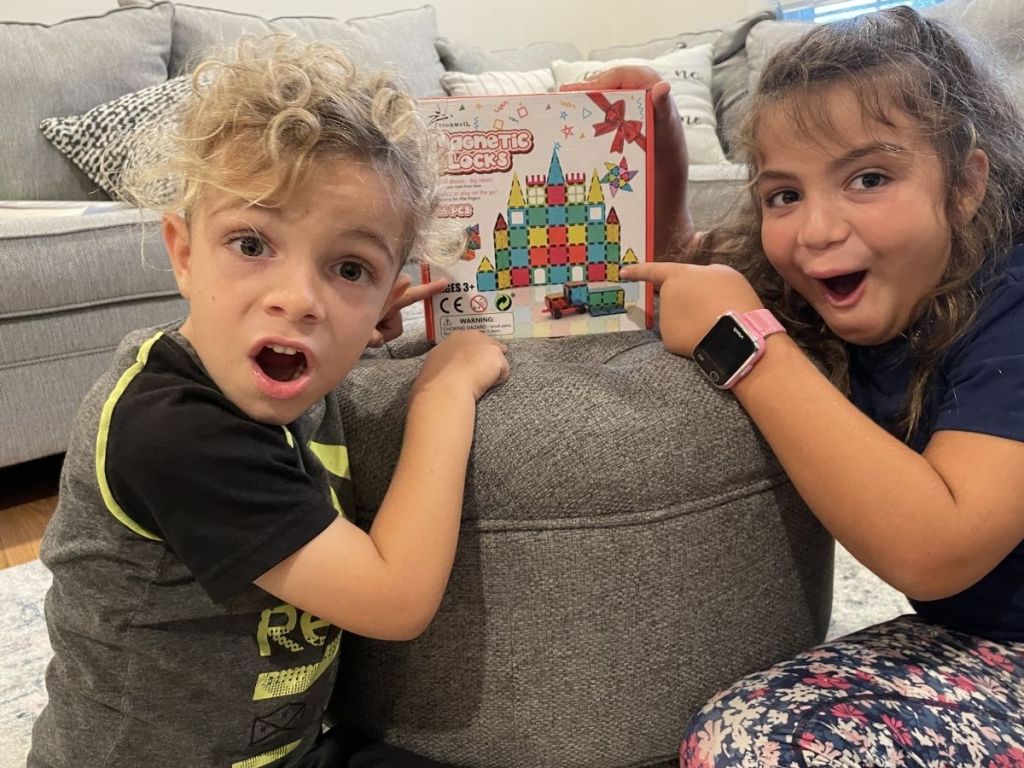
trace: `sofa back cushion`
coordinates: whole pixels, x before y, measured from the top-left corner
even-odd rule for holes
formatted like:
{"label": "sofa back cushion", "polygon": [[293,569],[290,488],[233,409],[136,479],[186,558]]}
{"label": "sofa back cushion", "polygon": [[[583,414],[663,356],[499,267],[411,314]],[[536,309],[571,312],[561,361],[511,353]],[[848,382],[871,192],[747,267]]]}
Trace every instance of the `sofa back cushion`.
{"label": "sofa back cushion", "polygon": [[572,60],[582,59],[582,54],[575,44],[551,41],[542,41],[519,48],[511,49],[488,50],[476,45],[445,37],[439,37],[436,41],[436,47],[446,70],[474,74],[491,71],[528,71],[549,66],[550,62],[557,59]]}
{"label": "sofa back cushion", "polygon": [[146,8],[120,8],[99,16],[70,19],[53,25],[26,23],[0,23],[0,46],[4,59],[0,77],[0,135],[0,199],[56,200],[107,199],[94,184],[48,142],[39,129],[41,119],[82,113],[95,105],[166,80],[171,44],[172,9],[167,4]]}
{"label": "sofa back cushion", "polygon": [[[242,35],[265,35],[275,33],[290,33],[306,39],[337,43],[356,64],[390,69],[403,80],[413,95],[420,97],[445,95],[439,81],[444,69],[435,46],[437,35],[436,10],[430,5],[344,21],[329,16],[285,16],[270,18],[182,3],[174,3],[173,43],[171,52],[170,71],[172,76],[186,73],[212,51],[234,43]],[[146,4],[147,0],[120,0],[122,5]]]}

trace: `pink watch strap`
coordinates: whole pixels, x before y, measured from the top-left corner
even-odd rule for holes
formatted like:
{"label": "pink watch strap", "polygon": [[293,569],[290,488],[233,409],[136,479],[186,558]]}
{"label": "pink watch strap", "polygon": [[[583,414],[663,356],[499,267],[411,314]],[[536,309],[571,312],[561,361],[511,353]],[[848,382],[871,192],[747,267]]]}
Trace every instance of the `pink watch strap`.
{"label": "pink watch strap", "polygon": [[772,313],[767,309],[764,308],[750,311],[740,314],[740,318],[749,328],[757,333],[763,338],[775,333],[785,333],[785,329]]}

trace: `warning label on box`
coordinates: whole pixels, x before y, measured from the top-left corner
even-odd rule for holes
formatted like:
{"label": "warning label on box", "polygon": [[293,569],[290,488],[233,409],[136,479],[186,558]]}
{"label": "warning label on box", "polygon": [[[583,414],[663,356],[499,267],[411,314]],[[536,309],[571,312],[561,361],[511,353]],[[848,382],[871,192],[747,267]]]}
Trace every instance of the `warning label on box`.
{"label": "warning label on box", "polygon": [[514,334],[515,325],[512,314],[506,313],[502,314],[485,314],[444,316],[440,318],[440,334],[443,339],[454,331],[463,330],[477,330],[492,336],[509,336]]}

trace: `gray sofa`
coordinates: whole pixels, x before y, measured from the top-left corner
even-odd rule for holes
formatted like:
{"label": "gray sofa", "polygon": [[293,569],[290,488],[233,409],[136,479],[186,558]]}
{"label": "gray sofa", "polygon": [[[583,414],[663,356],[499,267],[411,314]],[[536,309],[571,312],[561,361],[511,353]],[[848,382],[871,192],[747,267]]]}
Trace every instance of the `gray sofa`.
{"label": "gray sofa", "polygon": [[[340,42],[358,61],[391,63],[417,96],[444,95],[440,79],[446,68],[477,72],[487,69],[534,69],[556,59],[584,59],[573,43],[544,43],[508,51],[487,51],[439,36],[434,8],[427,6],[348,21],[322,17],[284,17],[272,20],[189,5],[121,0],[124,6],[101,16],[69,20],[52,26],[0,22],[0,49],[6,53],[0,69],[0,130],[6,139],[0,150],[0,200],[23,204],[69,201],[78,205],[41,216],[40,212],[0,206],[0,408],[5,436],[0,441],[0,467],[63,451],[70,421],[80,399],[105,366],[118,340],[131,328],[169,320],[183,312],[155,229],[140,230],[137,214],[103,205],[109,198],[98,184],[41,134],[38,123],[46,118],[82,115],[98,105],[161,83],[185,71],[205,50],[247,33],[282,31]],[[735,168],[696,168],[692,195],[699,222],[728,205],[739,187]],[[81,131],[66,138],[66,148],[87,153]],[[699,39],[685,35],[658,44],[670,47]],[[626,53],[617,50],[602,52],[608,58]]]}
{"label": "gray sofa", "polygon": [[[65,136],[63,153],[43,136],[38,125],[46,118],[82,115],[98,105],[161,84],[182,73],[209,48],[234,39],[240,34],[282,31],[339,42],[359,61],[391,64],[417,96],[443,95],[445,70],[473,73],[498,70],[533,70],[557,59],[578,60],[586,58],[573,43],[540,43],[515,50],[489,51],[440,36],[432,6],[346,21],[324,17],[283,17],[273,20],[190,5],[121,0],[123,7],[101,16],[70,20],[51,26],[0,22],[0,48],[6,55],[0,70],[0,130],[6,140],[0,150],[0,200],[23,205],[69,201],[78,205],[43,216],[23,208],[0,206],[0,415],[6,430],[0,445],[0,467],[63,451],[70,421],[82,395],[104,367],[117,341],[131,328],[171,319],[183,312],[155,229],[143,230],[132,212],[108,208],[103,187],[68,158],[76,152],[90,159],[84,120]],[[726,29],[676,33],[665,38],[588,52],[594,62],[630,57],[656,58],[681,47],[713,46],[709,92],[723,148],[743,114],[745,94],[769,54],[808,25],[779,21],[768,11],[738,21]],[[1024,79],[1024,16],[1015,0],[948,0],[926,11],[981,40],[1006,62],[1006,75],[1017,83]],[[698,228],[706,228],[743,198],[743,168],[728,162],[691,167],[690,202]]]}

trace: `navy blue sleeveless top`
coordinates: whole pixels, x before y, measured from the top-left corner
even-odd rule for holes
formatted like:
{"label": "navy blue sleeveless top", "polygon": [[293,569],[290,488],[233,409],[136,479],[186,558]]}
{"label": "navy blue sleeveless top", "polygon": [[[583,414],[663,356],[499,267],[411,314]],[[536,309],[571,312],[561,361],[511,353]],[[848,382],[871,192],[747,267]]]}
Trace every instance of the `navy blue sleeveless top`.
{"label": "navy blue sleeveless top", "polygon": [[[1019,236],[1008,259],[1000,264],[972,328],[945,355],[934,378],[921,423],[908,444],[921,453],[934,433],[941,430],[969,431],[1024,441],[1024,237]],[[1012,552],[980,581],[957,595],[934,601],[910,601],[920,615],[959,631],[1003,641],[1024,641],[1024,542],[1020,542]],[[895,423],[904,406],[912,366],[905,355],[906,339],[901,338],[873,348],[849,345],[852,398],[857,407],[882,426],[895,432]]]}

